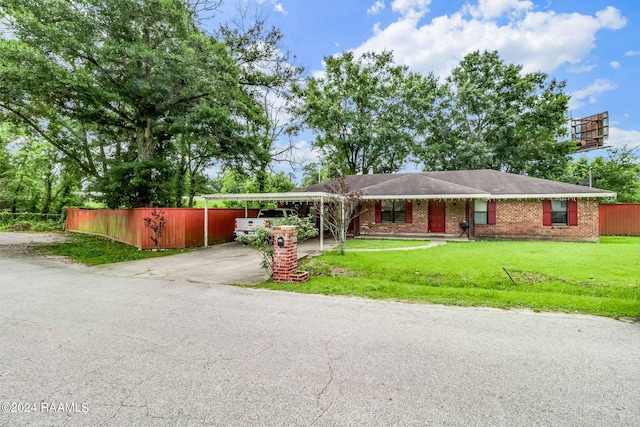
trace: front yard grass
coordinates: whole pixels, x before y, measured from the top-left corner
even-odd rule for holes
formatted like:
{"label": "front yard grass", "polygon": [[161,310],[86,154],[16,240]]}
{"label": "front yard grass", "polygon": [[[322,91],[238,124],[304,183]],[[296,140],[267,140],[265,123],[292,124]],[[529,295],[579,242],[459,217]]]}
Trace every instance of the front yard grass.
{"label": "front yard grass", "polygon": [[603,238],[600,243],[526,242],[490,242],[448,243],[444,246],[410,251],[348,252],[343,256],[333,250],[319,257],[304,261],[299,270],[311,270],[312,276],[309,282],[302,284],[281,284],[266,282],[259,286],[266,288],[308,293],[357,296],[369,298],[468,306],[484,306],[502,308],[528,308],[537,311],[573,312],[620,318],[640,319],[640,238]]}
{"label": "front yard grass", "polygon": [[350,239],[346,241],[345,248],[347,249],[383,249],[404,248],[429,245],[430,241],[426,240],[398,240],[364,239]]}
{"label": "front yard grass", "polygon": [[67,257],[74,261],[90,266],[166,256],[180,253],[185,251],[185,249],[179,249],[156,251],[140,251],[136,248],[122,243],[112,241],[106,238],[75,233],[66,233],[68,238],[65,242],[41,246],[37,249],[42,253]]}

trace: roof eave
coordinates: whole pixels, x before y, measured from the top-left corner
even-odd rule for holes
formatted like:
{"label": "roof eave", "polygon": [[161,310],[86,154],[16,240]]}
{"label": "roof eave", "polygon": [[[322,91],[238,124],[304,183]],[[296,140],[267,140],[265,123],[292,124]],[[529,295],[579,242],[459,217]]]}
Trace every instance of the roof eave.
{"label": "roof eave", "polygon": [[334,193],[320,192],[289,192],[287,193],[238,193],[201,195],[200,197],[206,200],[211,201],[274,201],[279,202],[294,201],[316,201],[336,199],[342,198],[342,196]]}
{"label": "roof eave", "polygon": [[362,200],[425,200],[455,199],[488,199],[492,197],[489,193],[484,194],[455,194],[427,195],[423,194],[419,195],[364,195],[359,198]]}
{"label": "roof eave", "polygon": [[514,194],[492,195],[491,199],[562,199],[585,198],[616,198],[618,193],[612,192],[599,192],[597,193],[552,193],[530,194]]}

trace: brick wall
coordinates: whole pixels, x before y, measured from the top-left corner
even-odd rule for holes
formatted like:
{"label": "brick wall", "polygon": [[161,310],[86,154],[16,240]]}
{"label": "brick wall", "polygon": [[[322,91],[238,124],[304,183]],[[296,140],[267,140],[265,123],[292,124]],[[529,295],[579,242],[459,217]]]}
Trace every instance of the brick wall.
{"label": "brick wall", "polygon": [[382,223],[375,223],[375,202],[367,200],[362,202],[362,212],[360,216],[360,234],[383,233],[399,234],[408,233],[427,233],[428,211],[428,204],[426,200],[416,201],[412,203],[413,220],[411,224],[400,224],[384,222]]}
{"label": "brick wall", "polygon": [[578,226],[542,226],[542,200],[496,200],[496,225],[474,225],[473,236],[481,238],[515,238],[513,237],[558,239],[565,240],[597,240],[599,233],[599,217],[597,200],[578,199]]}
{"label": "brick wall", "polygon": [[466,201],[462,200],[456,201],[447,201],[445,209],[446,224],[445,233],[448,234],[461,234],[462,230],[460,227],[460,223],[466,219]]}
{"label": "brick wall", "polygon": [[[428,233],[428,200],[416,200],[412,202],[413,221],[411,224],[381,223],[375,223],[375,201],[362,201],[362,212],[360,216],[360,234],[385,233],[396,234],[415,233],[419,233],[423,234]],[[447,200],[445,208],[445,234],[459,235],[461,230],[459,223],[466,219],[466,204],[464,200],[456,200],[458,201]]]}
{"label": "brick wall", "polygon": [[[472,236],[480,238],[542,238],[568,240],[597,240],[599,233],[599,217],[597,200],[578,199],[578,226],[542,226],[542,200],[496,200],[496,225],[476,225]],[[415,200],[413,204],[413,224],[375,223],[375,201],[362,201],[363,209],[360,218],[360,234],[366,234],[387,233],[394,234],[415,233],[426,234],[428,230],[428,200]],[[457,235],[461,233],[460,223],[466,219],[466,204],[464,200],[447,200],[445,209],[446,225],[445,233],[449,235]],[[472,210],[468,215],[473,218]]]}

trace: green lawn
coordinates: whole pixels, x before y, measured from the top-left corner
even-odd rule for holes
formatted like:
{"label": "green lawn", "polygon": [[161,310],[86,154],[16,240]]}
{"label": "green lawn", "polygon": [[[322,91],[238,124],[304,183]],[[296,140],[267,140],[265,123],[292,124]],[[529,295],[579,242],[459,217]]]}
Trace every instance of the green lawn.
{"label": "green lawn", "polygon": [[400,248],[420,246],[425,246],[431,242],[427,240],[401,240],[357,239],[351,239],[346,241],[345,249],[381,249]]}
{"label": "green lawn", "polygon": [[530,308],[534,310],[576,312],[620,318],[640,319],[640,238],[603,238],[600,243],[526,242],[485,242],[451,243],[439,247],[409,251],[364,252],[348,252],[342,257],[335,250],[302,263],[300,270],[310,270],[313,276],[307,284],[289,284],[263,283],[260,287],[308,293],[360,296],[370,298],[469,306],[485,306],[505,308]]}
{"label": "green lawn", "polygon": [[46,254],[65,256],[75,261],[89,266],[112,263],[159,257],[181,253],[186,249],[180,249],[157,251],[140,251],[134,247],[117,242],[114,242],[102,237],[73,233],[67,233],[68,237],[66,242],[42,246],[37,249]]}

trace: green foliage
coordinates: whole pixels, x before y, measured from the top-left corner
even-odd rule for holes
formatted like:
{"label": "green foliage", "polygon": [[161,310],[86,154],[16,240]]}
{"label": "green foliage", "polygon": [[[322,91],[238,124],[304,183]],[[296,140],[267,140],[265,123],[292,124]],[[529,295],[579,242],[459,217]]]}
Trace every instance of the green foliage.
{"label": "green foliage", "polygon": [[[296,188],[296,186],[284,172],[280,172],[276,174],[269,174],[261,178],[233,169],[231,170],[226,170],[223,174],[218,176],[217,183],[220,187],[219,193],[223,194],[244,193],[270,193],[287,192]],[[245,202],[224,202],[226,207],[244,207]],[[251,207],[258,208],[263,207],[259,202],[249,203]]]}
{"label": "green foliage", "polygon": [[438,96],[431,115],[426,122],[423,145],[418,145],[416,152],[427,170],[493,169],[545,178],[555,178],[562,174],[568,161],[567,155],[576,149],[572,142],[558,143],[557,139],[565,135],[568,98],[563,92],[566,82],[558,82],[543,73],[522,73],[522,65],[505,64],[499,57],[497,52],[481,52],[476,51],[466,56],[447,79],[438,89]]}
{"label": "green foliage", "polygon": [[[254,235],[242,235],[237,237],[236,240],[252,247],[258,251],[261,257],[261,262],[260,266],[271,276],[273,275],[273,262],[274,246],[272,232],[264,227],[259,227],[254,230]],[[307,240],[318,235],[318,231],[314,226],[315,219],[311,217],[305,217],[292,216],[279,220],[276,225],[293,225],[298,226],[298,234],[297,238],[299,242]]]}
{"label": "green foliage", "polygon": [[4,123],[0,128],[0,210],[9,210],[13,212],[38,212],[45,213],[56,212],[61,213],[65,207],[81,203],[81,199],[77,195],[80,186],[77,168],[60,155],[49,143],[41,141],[25,132],[22,127]]}
{"label": "green foliage", "polygon": [[[102,193],[109,206],[148,206],[152,204],[175,205],[175,196],[170,198],[170,186],[185,182],[190,185],[212,159],[223,162],[241,162],[258,150],[255,139],[248,137],[250,125],[266,121],[264,111],[241,82],[242,70],[235,62],[228,48],[196,25],[196,14],[188,2],[180,0],[123,0],[106,2],[99,0],[51,0],[44,3],[40,0],[7,0],[1,5],[0,20],[10,25],[14,37],[0,40],[0,76],[0,118],[20,124],[41,141],[46,141],[78,167],[79,171],[93,183],[93,188]],[[190,177],[184,182],[179,174]]]}
{"label": "green foliage", "polygon": [[306,217],[294,216],[289,216],[289,217],[281,219],[277,221],[277,225],[290,225],[298,227],[298,234],[297,238],[299,242],[305,241],[318,235],[318,230],[315,226],[315,218],[311,216]]}
{"label": "green foliage", "polygon": [[320,163],[310,163],[303,166],[303,174],[301,183],[301,187],[304,188],[320,183],[324,181],[320,168]]}
{"label": "green foliage", "polygon": [[161,257],[185,252],[185,249],[180,249],[160,251],[141,251],[134,247],[100,237],[77,234],[69,234],[67,241],[60,243],[42,246],[38,249],[44,253],[67,257],[74,261],[90,266],[113,263],[131,261],[142,259]]}
{"label": "green foliage", "polygon": [[38,232],[51,231],[62,231],[64,228],[64,215],[60,214],[15,213],[5,212],[0,212],[0,231],[34,231]]}
{"label": "green foliage", "polygon": [[618,198],[614,200],[605,198],[604,202],[611,202],[634,203],[640,202],[640,159],[636,153],[637,149],[624,148],[609,148],[605,156],[599,156],[590,161],[584,157],[574,161],[567,167],[563,180],[572,183],[588,183],[590,170],[592,185],[595,187],[616,192]]}
{"label": "green foliage", "polygon": [[314,146],[322,151],[323,159],[334,166],[338,175],[346,175],[367,172],[371,167],[376,173],[398,171],[405,163],[421,117],[425,113],[420,109],[425,105],[415,98],[415,93],[422,93],[426,98],[435,88],[435,80],[432,75],[425,77],[410,73],[406,67],[394,65],[392,52],[375,53],[370,51],[357,59],[351,52],[325,58],[326,75],[321,78],[309,78],[304,89],[297,87],[295,93],[304,101],[295,111],[307,127],[316,134]]}
{"label": "green foliage", "polygon": [[[640,319],[640,280],[637,273],[640,266],[640,238],[626,238],[623,242],[604,239],[601,243],[523,242],[486,242],[452,243],[432,248],[407,251],[349,252],[343,257],[333,250],[309,261],[313,264],[322,263],[317,269],[304,264],[304,269],[322,271],[322,277],[312,277],[310,281],[295,287],[267,282],[262,287],[308,293],[360,296],[370,298],[469,306],[484,306],[506,308],[530,308],[536,310],[575,312],[620,318]],[[513,278],[515,283],[506,275],[505,268]]]}

